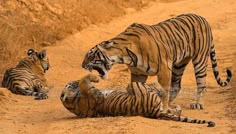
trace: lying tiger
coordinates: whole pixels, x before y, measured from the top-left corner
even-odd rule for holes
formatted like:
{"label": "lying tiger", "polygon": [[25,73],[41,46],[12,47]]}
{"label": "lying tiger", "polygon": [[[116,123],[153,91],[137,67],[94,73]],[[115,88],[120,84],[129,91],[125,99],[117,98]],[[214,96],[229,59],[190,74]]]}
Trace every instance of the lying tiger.
{"label": "lying tiger", "polygon": [[16,94],[18,94],[30,96],[35,96],[35,99],[41,100],[42,99],[46,99],[48,98],[48,94],[49,89],[46,83],[46,81],[44,77],[44,73],[49,69],[50,65],[49,66],[49,61],[46,55],[46,51],[44,49],[40,52],[36,52],[32,49],[28,49],[28,56],[24,58],[17,64],[15,68],[11,68],[6,70],[3,78],[2,85],[3,87],[7,88],[12,92]]}
{"label": "lying tiger", "polygon": [[97,76],[90,74],[80,80],[74,81],[68,83],[63,90],[60,98],[64,106],[71,112],[82,118],[83,117],[90,117],[113,116],[134,116],[138,115],[150,118],[155,118],[168,119],[176,121],[192,123],[197,123],[199,124],[208,123],[208,127],[214,127],[215,123],[211,121],[192,119],[188,118],[178,115],[181,111],[180,107],[176,107],[176,114],[162,112],[162,102],[160,98],[161,92],[154,88],[143,83],[139,82],[133,82],[126,88],[127,92],[123,92],[118,90],[103,90],[101,91],[92,85],[91,82],[100,82]]}

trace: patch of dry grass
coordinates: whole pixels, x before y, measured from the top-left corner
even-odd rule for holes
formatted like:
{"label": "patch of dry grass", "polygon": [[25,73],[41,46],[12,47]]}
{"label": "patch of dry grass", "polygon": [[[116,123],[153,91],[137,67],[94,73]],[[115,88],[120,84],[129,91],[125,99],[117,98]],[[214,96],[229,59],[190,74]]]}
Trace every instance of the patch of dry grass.
{"label": "patch of dry grass", "polygon": [[64,38],[69,35],[86,28],[89,24],[105,23],[110,21],[116,17],[120,16],[125,14],[125,8],[132,8],[136,10],[139,10],[148,3],[141,0],[73,0],[1,0],[0,3],[0,60],[1,64],[0,69],[0,75],[4,72],[6,68],[8,68],[16,63],[19,58],[25,54],[28,48],[40,49],[43,47],[54,44],[55,42]]}

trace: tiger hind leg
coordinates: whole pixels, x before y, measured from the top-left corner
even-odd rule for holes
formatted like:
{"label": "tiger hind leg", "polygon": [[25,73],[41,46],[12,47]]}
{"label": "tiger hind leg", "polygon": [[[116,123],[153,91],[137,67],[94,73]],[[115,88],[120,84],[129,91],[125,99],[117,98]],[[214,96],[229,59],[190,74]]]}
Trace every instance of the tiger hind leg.
{"label": "tiger hind leg", "polygon": [[176,98],[179,93],[179,92],[181,89],[181,82],[184,71],[187,65],[187,63],[180,65],[174,65],[172,69],[172,73],[171,84],[170,94],[169,103],[170,103]]}
{"label": "tiger hind leg", "polygon": [[204,96],[206,91],[205,87],[198,87],[197,89],[197,93],[194,101],[192,101],[194,102],[190,104],[190,108],[193,109],[200,109],[198,110],[203,109],[204,109]]}
{"label": "tiger hind leg", "polygon": [[204,109],[204,97],[206,90],[206,84],[207,66],[208,56],[206,56],[206,57],[202,59],[199,61],[193,61],[194,70],[195,72],[195,76],[197,84],[197,92],[194,102],[190,104],[190,108],[193,109]]}
{"label": "tiger hind leg", "polygon": [[[165,90],[156,83],[148,83],[150,84],[146,84],[150,87],[150,91],[155,92],[156,92],[159,97],[161,98],[163,95],[164,91]],[[175,105],[174,108],[169,108],[167,111],[167,113],[170,113],[175,115],[179,115],[180,117],[182,110],[180,106],[181,105]],[[163,111],[163,105],[161,102],[160,106],[161,104],[160,108],[160,112],[161,110],[163,113],[164,109]],[[128,92],[130,92],[129,90]]]}
{"label": "tiger hind leg", "polygon": [[47,93],[35,92],[35,88],[33,91],[27,88],[17,87],[19,86],[16,86],[14,92],[15,90],[17,94],[19,94],[27,96],[35,96],[35,99],[38,100],[47,99],[48,98],[48,94]]}
{"label": "tiger hind leg", "polygon": [[174,64],[172,68],[171,86],[170,92],[169,103],[170,104],[172,103],[179,93],[181,89],[181,82],[184,71],[191,58],[187,57],[183,59],[182,58],[181,62],[177,63]]}

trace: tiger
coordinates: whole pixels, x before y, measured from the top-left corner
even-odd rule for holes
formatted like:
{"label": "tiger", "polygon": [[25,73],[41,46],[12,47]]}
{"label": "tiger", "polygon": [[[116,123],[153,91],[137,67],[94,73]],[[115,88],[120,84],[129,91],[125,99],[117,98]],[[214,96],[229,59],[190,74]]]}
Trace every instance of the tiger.
{"label": "tiger", "polygon": [[117,90],[100,90],[92,85],[91,82],[99,82],[99,78],[95,75],[89,74],[78,80],[69,82],[63,89],[61,94],[60,99],[65,108],[76,115],[81,118],[90,117],[95,117],[118,116],[142,116],[147,118],[162,119],[177,121],[181,122],[194,123],[202,124],[207,123],[209,127],[214,127],[215,123],[212,121],[203,120],[187,118],[188,117],[181,116],[181,108],[176,106],[176,110],[175,114],[163,112],[162,107],[162,102],[160,98],[160,92],[147,84],[139,82],[133,82],[129,84],[125,91]]}
{"label": "tiger", "polygon": [[39,52],[34,51],[34,49],[29,49],[27,53],[28,56],[20,60],[16,67],[7,69],[4,74],[2,82],[2,86],[9,89],[12,93],[19,94],[27,96],[34,96],[36,100],[48,99],[48,95],[49,87],[47,86],[46,79],[43,77],[46,72],[50,67],[49,60],[46,54],[46,50],[43,50]]}
{"label": "tiger", "polygon": [[83,68],[90,71],[95,70],[99,73],[100,77],[104,79],[108,78],[108,72],[114,64],[126,64],[131,73],[131,82],[146,82],[148,76],[157,76],[157,81],[165,91],[165,94],[162,100],[165,110],[169,109],[169,107],[178,94],[181,88],[181,82],[184,71],[191,59],[194,67],[195,76],[197,87],[197,92],[194,101],[190,104],[190,108],[199,110],[204,108],[204,97],[206,90],[206,81],[208,57],[210,55],[214,76],[218,84],[222,87],[227,86],[231,79],[232,75],[231,70],[227,68],[226,73],[227,73],[227,77],[225,81],[221,79],[217,65],[215,50],[211,28],[206,19],[196,14],[189,13],[187,14],[182,14],[154,25],[141,24],[137,23],[132,24],[122,32],[113,38],[102,42],[89,49],[84,58],[82,65]]}

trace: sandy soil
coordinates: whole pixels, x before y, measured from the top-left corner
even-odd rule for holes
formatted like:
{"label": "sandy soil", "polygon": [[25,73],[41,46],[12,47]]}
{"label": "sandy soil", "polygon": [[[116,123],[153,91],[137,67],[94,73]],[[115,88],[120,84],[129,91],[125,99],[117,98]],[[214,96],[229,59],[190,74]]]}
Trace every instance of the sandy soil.
{"label": "sandy soil", "polygon": [[[206,108],[203,110],[197,111],[189,109],[189,104],[193,98],[196,92],[195,80],[192,65],[188,66],[185,72],[182,85],[183,89],[174,103],[182,105],[183,111],[183,115],[198,118],[212,120],[216,122],[216,127],[210,129],[204,125],[182,123],[171,121],[149,119],[141,117],[118,117],[96,118],[90,118],[80,119],[66,110],[62,105],[59,98],[63,86],[69,81],[80,78],[89,72],[82,69],[81,64],[84,56],[89,48],[102,41],[113,37],[125,29],[129,25],[134,22],[150,24],[154,24],[161,21],[176,15],[189,12],[198,14],[204,16],[211,24],[214,36],[219,68],[222,76],[224,78],[226,66],[235,69],[233,62],[236,52],[235,48],[236,36],[236,0],[230,0],[225,1],[221,0],[200,0],[196,1],[192,0],[173,2],[155,2],[138,13],[131,10],[126,16],[118,18],[107,24],[93,25],[80,32],[69,37],[60,42],[55,46],[47,47],[49,58],[50,56],[51,69],[46,75],[48,80],[53,88],[50,93],[50,99],[36,102],[32,97],[13,95],[4,89],[0,89],[0,103],[0,118],[0,132],[6,134],[12,134],[17,133],[21,134],[30,133],[40,134],[45,133],[57,133],[61,134],[84,133],[144,133],[218,133],[235,133],[236,120],[232,116],[228,116],[228,111],[231,111],[230,101],[230,92],[234,91],[231,85],[225,88],[219,87],[214,79],[211,67],[210,65],[208,69],[207,84],[207,91],[205,104]],[[101,81],[97,86],[99,88],[120,89],[124,89],[129,81],[129,72],[126,66],[120,65],[115,65],[109,73],[109,79]],[[155,81],[156,77],[151,77],[148,81]]]}
{"label": "sandy soil", "polygon": [[0,61],[2,64],[0,67],[0,74],[4,72],[8,68],[14,65],[27,52],[28,48],[39,49],[43,47],[49,46],[56,45],[55,42],[63,40],[67,36],[74,34],[78,32],[92,24],[105,23],[109,22],[115,18],[123,15],[127,12],[134,11],[140,11],[144,7],[148,5],[150,1],[155,1],[153,0],[144,1],[142,0],[118,0],[72,0],[0,0]]}

